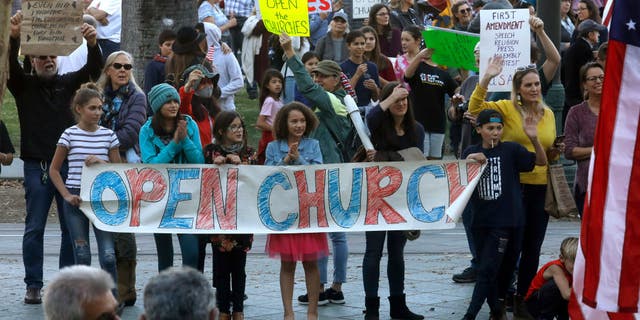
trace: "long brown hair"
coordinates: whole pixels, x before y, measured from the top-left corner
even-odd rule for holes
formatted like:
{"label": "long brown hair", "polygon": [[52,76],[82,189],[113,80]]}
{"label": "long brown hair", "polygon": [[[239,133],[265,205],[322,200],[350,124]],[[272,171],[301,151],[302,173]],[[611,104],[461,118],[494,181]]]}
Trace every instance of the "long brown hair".
{"label": "long brown hair", "polygon": [[[514,73],[512,80],[512,88],[511,99],[514,106],[518,110],[524,120],[526,118],[528,112],[523,106],[520,97],[519,90],[522,84],[524,76],[531,73],[537,75],[539,78],[539,73],[535,67],[531,67],[523,70],[519,70]],[[545,104],[544,99],[541,98],[538,103],[534,110],[532,110],[533,114],[537,122],[544,116],[544,109],[549,107]]]}
{"label": "long brown hair", "polygon": [[385,70],[388,65],[385,60],[389,59],[385,55],[381,53],[380,48],[378,35],[374,28],[370,26],[364,26],[359,30],[364,34],[366,40],[366,34],[370,33],[373,34],[375,41],[375,45],[373,50],[369,52],[365,51],[364,55],[366,59],[372,62],[377,65],[379,71]]}
{"label": "long brown hair", "polygon": [[379,38],[385,38],[389,40],[391,39],[392,35],[391,21],[385,26],[378,25],[376,18],[377,14],[381,9],[386,8],[388,12],[390,19],[391,17],[391,9],[385,4],[379,3],[372,6],[369,12],[369,25],[374,28],[378,34]]}
{"label": "long brown hair", "polygon": [[312,112],[310,108],[299,102],[294,101],[283,106],[277,113],[273,125],[273,132],[277,140],[287,140],[289,135],[288,124],[288,116],[291,111],[296,110],[300,112],[304,115],[306,122],[304,137],[307,137],[318,125],[319,121],[316,115]]}
{"label": "long brown hair", "polygon": [[[271,69],[266,70],[260,85],[260,94],[258,102],[258,106],[261,110],[263,104],[267,97],[273,95],[267,88],[269,83],[272,78],[279,78],[282,82],[282,89],[280,95],[286,89],[284,88],[285,82],[284,77],[280,71],[271,68]],[[274,97],[275,100],[278,97]]]}

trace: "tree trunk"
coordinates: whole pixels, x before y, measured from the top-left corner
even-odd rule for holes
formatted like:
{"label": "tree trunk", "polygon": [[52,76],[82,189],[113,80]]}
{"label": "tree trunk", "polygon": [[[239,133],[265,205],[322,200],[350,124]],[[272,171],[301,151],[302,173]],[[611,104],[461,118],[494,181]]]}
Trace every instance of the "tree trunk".
{"label": "tree trunk", "polygon": [[10,30],[10,17],[12,5],[12,0],[0,0],[0,30],[4,30],[0,34],[0,114],[2,109],[4,93],[5,93],[7,81],[9,74],[9,38],[10,36],[8,30]]}
{"label": "tree trunk", "polygon": [[165,29],[172,29],[176,31],[182,26],[195,26],[197,19],[197,1],[189,0],[127,0],[122,2],[122,21],[121,48],[126,51],[132,54],[134,61],[134,75],[139,85],[143,83],[144,68],[147,64],[159,50],[157,40],[159,33]]}

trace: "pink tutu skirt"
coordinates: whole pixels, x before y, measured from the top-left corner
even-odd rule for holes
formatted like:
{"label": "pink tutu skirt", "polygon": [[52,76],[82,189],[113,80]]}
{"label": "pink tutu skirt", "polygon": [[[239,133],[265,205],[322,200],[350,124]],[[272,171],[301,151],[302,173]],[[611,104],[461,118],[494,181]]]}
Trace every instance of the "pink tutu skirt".
{"label": "pink tutu skirt", "polygon": [[266,247],[265,251],[271,258],[280,257],[281,260],[290,261],[314,261],[329,255],[328,243],[326,233],[300,233],[298,234],[269,234],[267,238]]}

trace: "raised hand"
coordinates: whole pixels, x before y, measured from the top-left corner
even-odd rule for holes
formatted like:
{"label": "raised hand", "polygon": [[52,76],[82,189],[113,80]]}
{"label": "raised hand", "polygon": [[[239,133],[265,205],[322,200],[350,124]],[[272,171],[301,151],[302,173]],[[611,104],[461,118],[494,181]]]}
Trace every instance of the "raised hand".
{"label": "raised hand", "polygon": [[10,24],[11,22],[10,29],[10,37],[16,39],[20,37],[20,33],[22,20],[22,14],[20,10],[18,10],[10,19]]}
{"label": "raised hand", "polygon": [[537,127],[538,121],[532,116],[528,116],[523,120],[525,120],[523,124],[523,129],[526,135],[532,140],[533,140],[537,139],[538,133]]}
{"label": "raised hand", "polygon": [[489,59],[489,63],[487,68],[485,71],[486,75],[491,77],[492,78],[500,74],[502,71],[504,59],[499,55],[497,55]]}
{"label": "raised hand", "polygon": [[94,27],[86,23],[84,23],[81,28],[82,36],[86,39],[88,46],[92,47],[96,47],[94,46],[97,45],[97,32]]}
{"label": "raised hand", "polygon": [[544,29],[544,24],[543,20],[535,16],[530,16],[529,22],[531,30],[537,33],[537,32],[545,30]]}

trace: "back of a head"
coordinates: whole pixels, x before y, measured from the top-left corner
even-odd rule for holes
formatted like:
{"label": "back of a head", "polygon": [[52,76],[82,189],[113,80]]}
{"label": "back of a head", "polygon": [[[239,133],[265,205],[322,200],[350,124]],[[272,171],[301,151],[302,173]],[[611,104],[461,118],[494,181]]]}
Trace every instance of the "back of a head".
{"label": "back of a head", "polygon": [[212,287],[203,274],[192,268],[170,268],[153,277],[148,283],[144,290],[144,299],[145,319],[150,320],[169,320],[173,319],[196,320],[208,320],[212,310],[215,308],[214,292]]}
{"label": "back of a head", "polygon": [[576,257],[579,240],[578,238],[574,237],[568,237],[563,240],[561,244],[560,251],[561,256],[565,259],[572,262],[575,261],[575,257]]}
{"label": "back of a head", "polygon": [[74,265],[60,270],[54,277],[46,288],[43,299],[43,307],[46,320],[81,320],[85,318],[85,314],[84,305],[94,300],[108,292],[114,287],[114,283],[110,275],[103,270],[83,265]]}

